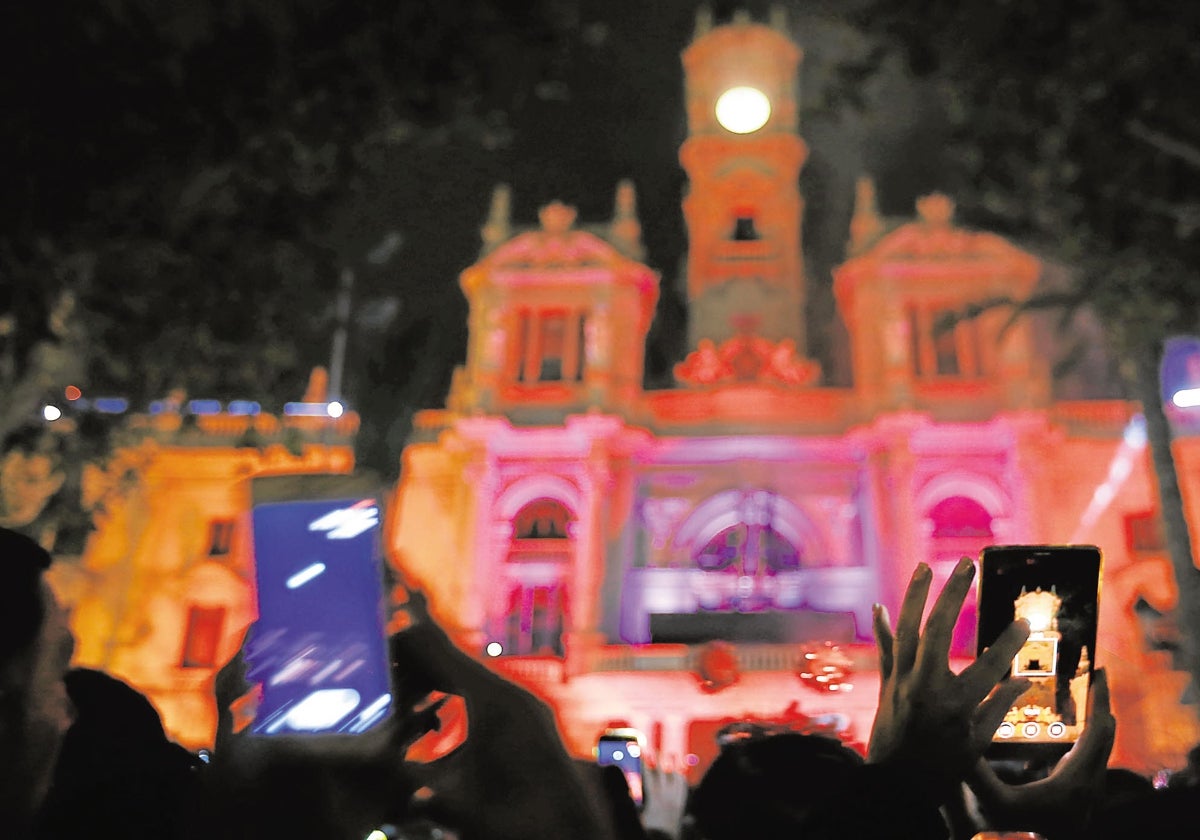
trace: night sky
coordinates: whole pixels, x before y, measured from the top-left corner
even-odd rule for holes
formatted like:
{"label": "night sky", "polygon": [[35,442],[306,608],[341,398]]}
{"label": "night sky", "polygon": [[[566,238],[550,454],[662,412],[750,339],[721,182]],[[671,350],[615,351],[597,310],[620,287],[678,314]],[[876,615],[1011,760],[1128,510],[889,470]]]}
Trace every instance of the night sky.
{"label": "night sky", "polygon": [[[357,447],[361,464],[393,477],[416,410],[443,406],[453,368],[465,355],[467,310],[457,276],[479,256],[479,234],[495,184],[512,187],[514,225],[533,225],[540,207],[556,199],[577,207],[582,223],[607,221],[619,179],[634,181],[648,264],[662,276],[662,293],[646,352],[646,386],[671,387],[671,367],[683,357],[686,317],[681,270],[687,246],[680,203],[687,186],[677,153],[685,135],[681,55],[694,30],[698,0],[543,0],[528,25],[520,22],[526,4],[448,0],[417,5],[366,3],[347,30],[356,38],[384,32],[383,59],[373,65],[320,26],[299,38],[285,36],[297,17],[270,24],[272,4],[225,0],[197,6],[102,0],[99,25],[78,10],[70,27],[30,9],[13,21],[22,43],[0,54],[18,64],[2,75],[17,163],[0,169],[0,185],[15,197],[0,210],[14,249],[32,253],[44,230],[63,229],[62,248],[72,247],[70,225],[90,225],[90,248],[121,247],[122,237],[160,236],[189,270],[145,268],[156,252],[144,248],[133,264],[109,263],[99,302],[116,301],[105,325],[86,324],[94,346],[117,344],[124,368],[111,378],[148,402],[183,384],[191,397],[257,399],[270,411],[299,396],[309,368],[330,362],[337,278],[348,267],[356,274],[342,397],[364,418]],[[941,189],[954,195],[934,89],[911,79],[896,56],[850,81],[845,69],[863,61],[872,45],[847,21],[852,2],[785,2],[792,38],[801,46],[801,133],[810,150],[799,183],[805,202],[803,241],[807,265],[809,354],[822,364],[825,385],[850,386],[845,335],[830,294],[831,269],[843,259],[856,177],[874,176],[883,215],[911,217],[916,197]],[[363,180],[310,197],[289,178],[287,141],[266,167],[287,194],[236,190],[226,217],[216,189],[200,215],[173,222],[198,173],[219,176],[227,160],[250,181],[262,174],[245,150],[260,130],[311,131],[302,139],[316,149],[331,136],[348,149],[363,124],[353,105],[364,66],[387,77],[376,89],[408,95],[427,81],[403,75],[433,66],[456,92],[474,83],[483,93],[468,122],[492,127],[482,132],[418,120],[420,105],[407,100],[400,116],[417,126],[405,141],[383,144]],[[259,258],[278,241],[305,250],[295,272]],[[771,3],[711,3],[718,24],[740,7],[765,24]],[[317,87],[336,104],[307,119],[289,110]],[[0,272],[15,264],[36,285],[47,275],[34,253],[4,264],[0,249]],[[459,73],[463,59],[488,51],[483,80]],[[504,10],[505,32],[479,27],[479,10]],[[54,293],[29,286],[32,324]],[[349,7],[309,0],[333,25]],[[211,333],[223,343],[217,352],[188,354]],[[296,357],[269,363],[275,341]],[[140,290],[123,282],[130,269],[142,272]],[[371,258],[387,240],[398,244],[384,260]],[[133,5],[153,23],[130,24]],[[476,14],[470,31],[457,13]]]}

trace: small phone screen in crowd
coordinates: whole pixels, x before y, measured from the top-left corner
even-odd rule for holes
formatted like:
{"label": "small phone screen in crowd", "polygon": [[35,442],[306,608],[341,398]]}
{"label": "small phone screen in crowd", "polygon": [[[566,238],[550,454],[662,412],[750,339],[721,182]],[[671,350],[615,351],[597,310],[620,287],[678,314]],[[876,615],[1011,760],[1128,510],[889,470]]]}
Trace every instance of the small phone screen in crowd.
{"label": "small phone screen in crowd", "polygon": [[644,802],[643,777],[643,749],[644,740],[638,730],[626,729],[608,730],[600,736],[597,746],[597,760],[600,765],[614,765],[620,768],[626,779],[633,800],[640,808]]}

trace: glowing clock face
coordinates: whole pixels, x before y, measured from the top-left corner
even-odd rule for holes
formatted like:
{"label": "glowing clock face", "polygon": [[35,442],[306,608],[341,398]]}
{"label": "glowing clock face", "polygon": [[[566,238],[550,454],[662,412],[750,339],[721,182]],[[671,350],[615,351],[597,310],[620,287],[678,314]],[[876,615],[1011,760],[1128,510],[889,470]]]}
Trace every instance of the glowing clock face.
{"label": "glowing clock face", "polygon": [[756,88],[744,86],[727,89],[718,99],[715,108],[716,117],[721,126],[731,132],[739,134],[748,134],[758,130],[767,122],[771,113],[771,105],[767,96]]}

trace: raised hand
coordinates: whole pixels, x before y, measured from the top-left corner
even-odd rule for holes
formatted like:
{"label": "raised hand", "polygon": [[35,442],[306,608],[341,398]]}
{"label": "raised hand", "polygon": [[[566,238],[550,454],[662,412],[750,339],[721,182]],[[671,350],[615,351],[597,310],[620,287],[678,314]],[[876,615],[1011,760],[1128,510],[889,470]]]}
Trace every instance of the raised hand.
{"label": "raised hand", "polygon": [[978,800],[984,814],[995,829],[1037,831],[1054,838],[1074,836],[1086,828],[1089,816],[1103,795],[1107,763],[1115,740],[1116,722],[1111,713],[1107,676],[1102,668],[1094,673],[1089,696],[1089,708],[1083,735],[1046,778],[1021,785],[1010,785],[999,779],[986,761],[980,760],[969,774],[968,783]]}
{"label": "raised hand", "polygon": [[940,801],[949,796],[979,759],[1010,706],[1030,685],[1027,680],[1001,680],[1009,673],[1011,661],[1029,635],[1027,622],[1016,621],[972,664],[957,675],[949,668],[949,652],[953,629],[976,571],[970,558],[962,558],[938,598],[921,633],[921,621],[933,574],[925,563],[918,564],[907,588],[894,635],[886,609],[878,604],[874,611],[874,628],[880,663],[881,685],[879,706],[870,738],[867,763],[890,765],[925,779],[931,792]]}
{"label": "raised hand", "polygon": [[672,838],[680,838],[682,821],[687,802],[688,792],[687,778],[681,773],[647,766],[643,769],[645,805],[641,815],[642,823],[647,832],[658,831]]}
{"label": "raised hand", "polygon": [[399,682],[415,678],[429,688],[463,697],[467,711],[467,736],[464,743],[448,755],[423,765],[411,765],[406,769],[425,795],[413,811],[455,829],[464,837],[486,837],[498,840],[533,840],[570,837],[582,840],[604,840],[611,836],[611,826],[579,776],[560,739],[552,711],[546,704],[461,651],[429,616],[419,593],[413,592],[406,607],[411,614],[408,628],[393,637],[391,647]]}

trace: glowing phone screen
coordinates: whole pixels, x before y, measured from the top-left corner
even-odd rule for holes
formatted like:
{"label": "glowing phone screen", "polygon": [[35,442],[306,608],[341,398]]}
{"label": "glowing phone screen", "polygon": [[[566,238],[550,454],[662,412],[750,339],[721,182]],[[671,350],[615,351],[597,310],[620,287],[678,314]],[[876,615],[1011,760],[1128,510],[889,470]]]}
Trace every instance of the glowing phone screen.
{"label": "glowing phone screen", "polygon": [[374,727],[390,713],[392,702],[388,656],[381,609],[382,591],[378,552],[379,506],[374,498],[275,502],[255,506],[252,513],[259,619],[246,650],[247,680],[261,687],[261,700],[250,732],[261,735],[308,733],[359,733]]}
{"label": "glowing phone screen", "polygon": [[1030,688],[1016,701],[992,739],[998,745],[1039,745],[1067,747],[1077,739],[1086,722],[1087,695],[1096,653],[1098,602],[1102,557],[1095,546],[997,546],[982,551],[979,605],[978,650],[988,647],[1014,618],[1023,618],[1030,623],[1030,637],[1012,661],[1011,675],[1029,680]]}
{"label": "glowing phone screen", "polygon": [[600,765],[615,765],[620,768],[626,779],[632,800],[639,806],[643,804],[642,754],[641,745],[636,739],[615,737],[606,735],[600,738],[597,748],[597,760]]}

